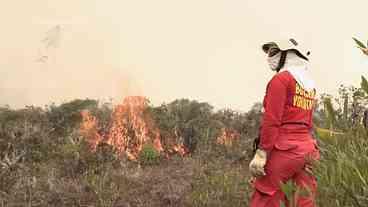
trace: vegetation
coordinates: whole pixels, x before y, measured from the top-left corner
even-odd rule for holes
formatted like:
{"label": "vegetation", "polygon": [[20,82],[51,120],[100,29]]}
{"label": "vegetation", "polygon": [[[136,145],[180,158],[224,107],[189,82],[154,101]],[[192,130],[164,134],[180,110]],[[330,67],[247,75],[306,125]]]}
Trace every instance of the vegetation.
{"label": "vegetation", "polygon": [[[155,150],[152,144],[146,144],[140,154],[137,162],[133,162],[119,156],[110,145],[100,144],[94,153],[89,149],[88,145],[78,131],[81,119],[80,112],[88,108],[99,120],[99,131],[106,131],[112,111],[111,104],[101,104],[94,100],[77,100],[57,106],[53,105],[46,108],[31,107],[15,110],[6,107],[0,108],[0,203],[4,206],[182,206],[246,206],[252,190],[248,183],[247,163],[251,153],[251,143],[256,135],[260,117],[260,104],[255,104],[249,112],[243,113],[230,110],[222,110],[215,112],[209,104],[183,99],[156,107],[150,106],[147,113],[151,113],[162,134],[171,135],[175,133],[181,134],[183,143],[191,149],[190,155],[185,157],[175,156],[166,157]],[[368,201],[368,150],[368,133],[362,122],[367,101],[367,94],[363,88],[366,80],[362,77],[362,87],[358,88],[341,86],[339,96],[335,98],[323,94],[316,112],[317,132],[322,158],[315,172],[318,177],[319,185],[318,202],[320,206],[366,206]],[[215,142],[223,127],[232,129],[240,133],[240,139],[231,146],[223,146]],[[163,144],[170,144],[168,139]]]}
{"label": "vegetation", "polygon": [[[79,132],[82,117],[80,112],[87,109],[98,118],[98,130],[102,132],[107,131],[112,112],[111,103],[100,103],[94,100],[76,100],[59,105],[52,105],[45,108],[31,107],[15,110],[8,107],[0,107],[0,206],[170,206],[185,205],[192,206],[193,202],[198,206],[206,206],[213,202],[212,196],[223,194],[222,198],[230,202],[234,197],[233,193],[237,193],[236,198],[241,200],[236,201],[240,207],[245,199],[246,193],[242,187],[245,180],[247,166],[244,160],[244,152],[249,149],[245,141],[230,147],[219,146],[216,142],[216,138],[221,131],[222,126],[241,130],[243,140],[252,141],[248,137],[253,137],[251,128],[255,123],[253,116],[256,112],[243,113],[235,112],[230,110],[214,112],[209,104],[183,99],[156,107],[150,106],[147,113],[152,113],[156,123],[161,131],[163,139],[175,133],[179,133],[183,142],[191,151],[189,156],[183,157],[176,155],[166,156],[155,151],[152,145],[148,144],[143,147],[137,162],[130,161],[116,153],[114,148],[106,144],[99,144],[95,152],[91,151],[86,141]],[[206,201],[198,190],[206,188],[209,192],[212,187],[216,188],[217,193],[207,195]],[[253,123],[248,128],[241,125],[249,120]],[[163,140],[163,145],[170,145],[169,140]],[[226,164],[228,172],[222,173]]]}
{"label": "vegetation", "polygon": [[[368,144],[368,131],[364,121],[367,115],[367,93],[362,93],[363,90],[353,89],[349,96],[344,95],[342,100],[337,100],[345,102],[344,107],[348,110],[333,109],[330,98],[325,100],[325,109],[327,112],[328,121],[331,129],[340,131],[340,133],[332,133],[319,131],[319,140],[321,143],[322,158],[319,166],[317,170],[319,185],[319,194],[324,196],[319,196],[319,202],[320,206],[368,206]],[[347,103],[348,101],[350,107],[346,107]],[[365,80],[363,77],[362,86]]]}
{"label": "vegetation", "polygon": [[[242,207],[247,206],[252,190],[248,183],[248,162],[250,157],[253,138],[257,137],[262,104],[256,103],[247,114],[228,109],[215,112],[210,104],[186,99],[182,99],[158,106],[150,106],[146,111],[152,115],[155,124],[160,130],[163,145],[167,147],[175,143],[183,143],[190,153],[186,156],[159,154],[151,144],[146,144],[140,154],[137,161],[130,161],[118,154],[112,146],[100,143],[95,151],[91,151],[88,144],[78,131],[82,119],[80,111],[87,109],[98,119],[98,132],[103,135],[109,129],[111,116],[113,109],[111,103],[100,103],[95,100],[76,100],[59,105],[53,105],[43,108],[31,106],[16,110],[6,107],[0,107],[0,206],[104,206],[109,207],[174,206],[223,206]],[[368,83],[366,78],[362,77],[361,87],[340,86],[339,94],[334,97],[324,93],[319,100],[315,114],[316,136],[318,140],[322,157],[315,170],[319,185],[318,202],[319,206],[368,206],[368,113],[367,109],[368,99]],[[237,133],[238,137],[231,145],[218,144],[217,139],[224,129]],[[283,188],[288,197],[293,195],[293,183],[287,183]],[[366,45],[357,42],[364,53]]]}
{"label": "vegetation", "polygon": [[158,164],[160,160],[160,156],[159,152],[157,152],[152,144],[145,144],[143,147],[143,148],[139,155],[139,160],[141,164],[145,165],[149,165]]}

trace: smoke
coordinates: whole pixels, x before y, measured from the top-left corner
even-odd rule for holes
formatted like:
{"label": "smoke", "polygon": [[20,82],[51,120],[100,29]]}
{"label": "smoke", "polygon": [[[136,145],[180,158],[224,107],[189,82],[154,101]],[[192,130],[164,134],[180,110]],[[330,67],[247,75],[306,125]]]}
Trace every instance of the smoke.
{"label": "smoke", "polygon": [[[3,42],[0,52],[4,58],[0,59],[0,105],[8,105],[14,108],[21,108],[27,105],[42,106],[54,103],[58,104],[76,99],[90,98],[105,101],[121,102],[125,96],[134,95],[141,95],[141,87],[136,80],[138,79],[130,72],[132,68],[126,65],[121,64],[121,53],[120,48],[115,45],[117,42],[116,38],[111,38],[112,32],[94,28],[89,25],[85,25],[81,27],[77,27],[61,25],[52,26],[44,25],[37,25],[31,28],[18,28],[8,31],[3,35],[14,41]],[[12,36],[25,33],[30,34],[16,40]]]}
{"label": "smoke", "polygon": [[141,95],[140,87],[132,76],[127,72],[123,72],[118,69],[108,69],[101,67],[101,69],[67,70],[42,70],[34,71],[30,76],[23,73],[14,74],[0,78],[0,105],[8,105],[14,108],[20,108],[29,105],[42,106],[54,103],[58,104],[79,98],[81,99],[85,98],[96,99],[104,101],[111,101],[118,103],[122,101],[125,96],[136,95]]}

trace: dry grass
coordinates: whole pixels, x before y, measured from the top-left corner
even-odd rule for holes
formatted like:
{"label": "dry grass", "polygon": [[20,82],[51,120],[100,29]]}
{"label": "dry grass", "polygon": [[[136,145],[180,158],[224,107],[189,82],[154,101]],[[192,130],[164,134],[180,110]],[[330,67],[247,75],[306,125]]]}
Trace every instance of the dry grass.
{"label": "dry grass", "polygon": [[[216,136],[211,136],[207,133],[197,141],[196,151],[189,156],[183,158],[177,155],[173,155],[168,158],[162,155],[158,157],[149,153],[136,162],[129,161],[123,158],[119,158],[111,146],[100,145],[94,154],[90,151],[83,140],[75,130],[77,126],[70,125],[65,126],[66,121],[60,122],[50,122],[47,113],[37,108],[32,108],[16,111],[6,109],[0,109],[0,207],[7,206],[49,206],[62,207],[66,206],[113,207],[178,207],[207,206],[236,207],[247,206],[249,197],[252,190],[247,183],[249,154],[251,150],[251,136],[243,136],[230,147],[223,146],[216,144]],[[356,128],[343,135],[339,135],[333,138],[329,137],[320,137],[325,141],[321,144],[322,160],[317,170],[319,185],[319,192],[318,201],[320,206],[368,206],[368,161],[367,152],[368,146],[367,131],[362,128]],[[67,113],[62,110],[52,116],[56,120],[61,120],[60,116]]]}

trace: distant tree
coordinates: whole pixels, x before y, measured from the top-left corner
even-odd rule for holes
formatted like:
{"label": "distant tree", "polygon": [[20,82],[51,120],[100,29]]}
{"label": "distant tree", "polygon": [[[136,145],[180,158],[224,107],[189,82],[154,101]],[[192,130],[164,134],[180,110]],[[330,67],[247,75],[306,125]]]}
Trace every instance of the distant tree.
{"label": "distant tree", "polygon": [[247,128],[247,132],[249,136],[253,138],[254,137],[258,136],[260,126],[261,122],[262,114],[263,114],[262,110],[263,108],[263,104],[259,102],[258,102],[254,104],[253,105],[250,110],[246,114],[246,119],[247,125],[246,123]]}
{"label": "distant tree", "polygon": [[70,133],[81,121],[81,116],[80,112],[83,110],[88,109],[95,112],[98,106],[98,101],[89,99],[81,100],[83,99],[77,99],[72,101],[62,104],[58,106],[54,104],[47,107],[47,115],[54,128],[54,132],[59,136],[63,136]]}
{"label": "distant tree", "polygon": [[198,142],[201,138],[205,137],[211,122],[211,118],[213,107],[207,103],[203,102],[192,101],[187,99],[179,99],[167,104],[163,104],[158,107],[150,107],[150,114],[151,112],[156,123],[160,129],[163,137],[174,137],[178,138],[177,143],[183,143],[190,151],[194,151],[196,147]]}

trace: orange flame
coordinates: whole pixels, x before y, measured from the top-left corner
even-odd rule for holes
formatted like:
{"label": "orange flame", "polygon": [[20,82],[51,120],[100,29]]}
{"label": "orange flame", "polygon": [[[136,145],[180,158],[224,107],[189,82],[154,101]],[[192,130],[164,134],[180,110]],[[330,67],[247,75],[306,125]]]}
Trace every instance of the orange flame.
{"label": "orange flame", "polygon": [[234,141],[240,139],[240,134],[236,131],[231,129],[223,128],[222,127],[220,135],[217,138],[216,143],[222,145],[228,146],[232,146]]}
{"label": "orange flame", "polygon": [[183,156],[189,153],[189,150],[182,144],[177,144],[173,146],[173,151],[181,155],[182,156]]}
{"label": "orange flame", "polygon": [[84,137],[85,137],[90,146],[93,151],[96,150],[97,145],[102,141],[102,137],[98,132],[97,127],[98,123],[96,117],[90,114],[90,112],[86,110],[81,111],[82,121],[80,128],[80,134]]}
{"label": "orange flame", "polygon": [[[92,149],[95,150],[98,144],[102,141],[112,146],[122,155],[126,155],[129,160],[136,160],[145,143],[150,142],[159,153],[164,151],[161,141],[161,135],[159,129],[154,126],[153,119],[145,112],[148,106],[148,98],[137,96],[132,96],[124,99],[122,104],[115,107],[111,116],[111,126],[108,131],[107,135],[103,136],[98,133],[97,127],[98,121],[87,111],[80,112],[83,118],[80,130],[82,136],[84,136],[90,144]],[[183,144],[175,144],[171,150],[181,155],[187,155],[188,151]]]}
{"label": "orange flame", "polygon": [[145,97],[133,96],[125,98],[122,104],[117,106],[114,111],[112,115],[112,125],[109,131],[109,135],[106,142],[111,145],[117,148],[118,152],[123,153],[124,152],[132,157],[137,158],[137,157],[143,146],[146,142],[151,141],[154,145],[155,149],[159,152],[163,151],[160,139],[160,134],[157,128],[153,127],[152,120],[148,115],[144,113],[148,105],[148,101]]}

